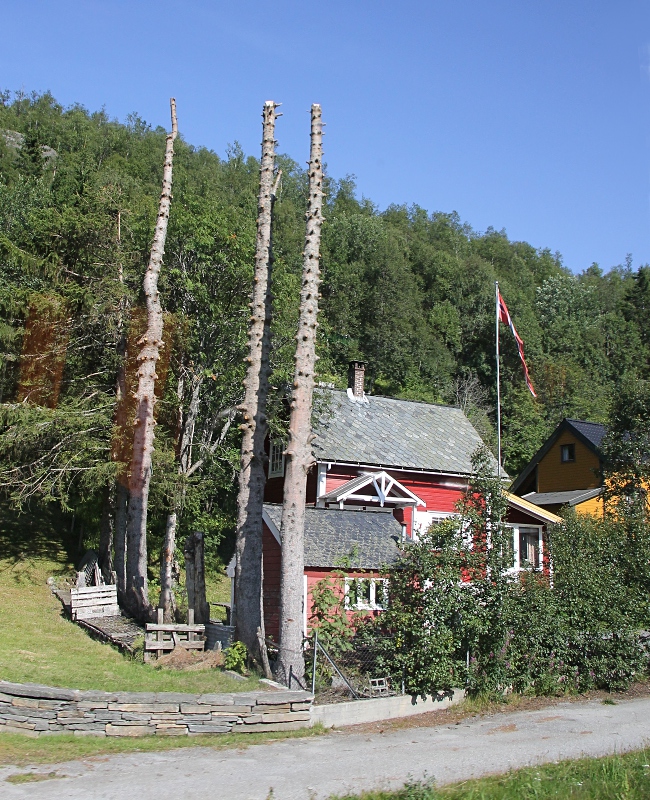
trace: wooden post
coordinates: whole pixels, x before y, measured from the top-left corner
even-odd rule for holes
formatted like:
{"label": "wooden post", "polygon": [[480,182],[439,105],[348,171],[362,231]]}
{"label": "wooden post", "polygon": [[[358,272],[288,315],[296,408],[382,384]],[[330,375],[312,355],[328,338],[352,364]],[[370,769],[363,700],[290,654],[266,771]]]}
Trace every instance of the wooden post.
{"label": "wooden post", "polygon": [[200,532],[194,532],[187,538],[184,549],[186,566],[186,585],[188,597],[188,609],[192,609],[195,621],[204,624],[209,622],[209,606],[206,595],[204,555],[204,535]]}

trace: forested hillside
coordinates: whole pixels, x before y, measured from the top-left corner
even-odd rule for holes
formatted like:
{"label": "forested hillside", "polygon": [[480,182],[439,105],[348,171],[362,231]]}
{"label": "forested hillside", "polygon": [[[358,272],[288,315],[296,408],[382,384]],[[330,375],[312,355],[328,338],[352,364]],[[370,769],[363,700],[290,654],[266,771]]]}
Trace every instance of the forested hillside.
{"label": "forested hillside", "polygon": [[[53,503],[84,527],[86,544],[96,543],[132,434],[129,401],[133,378],[132,344],[142,330],[141,286],[156,218],[166,134],[133,115],[123,124],[79,107],[63,108],[49,95],[27,96],[0,95],[0,483],[5,501],[36,514],[41,503]],[[633,268],[631,261],[605,273],[595,264],[577,277],[564,268],[559,255],[508,239],[504,231],[475,232],[455,214],[394,205],[380,212],[369,199],[358,200],[353,179],[328,176],[323,237],[322,317],[319,330],[320,380],[344,386],[350,358],[365,359],[371,392],[461,404],[489,443],[494,444],[494,282],[496,278],[522,338],[538,399],[528,394],[512,336],[502,331],[503,440],[506,469],[514,476],[564,415],[603,422],[623,376],[648,377],[650,267]],[[239,429],[232,410],[240,398],[254,252],[258,161],[234,145],[224,159],[181,138],[176,142],[173,201],[160,289],[166,319],[164,352],[158,371],[156,447],[150,500],[151,552],[156,557],[172,495],[184,495],[180,534],[198,528],[207,531],[213,547],[232,526]],[[306,203],[306,174],[294,160],[284,156],[282,190],[275,208],[274,251],[274,391],[280,397],[292,369]],[[190,448],[178,453],[181,431],[190,424]]]}

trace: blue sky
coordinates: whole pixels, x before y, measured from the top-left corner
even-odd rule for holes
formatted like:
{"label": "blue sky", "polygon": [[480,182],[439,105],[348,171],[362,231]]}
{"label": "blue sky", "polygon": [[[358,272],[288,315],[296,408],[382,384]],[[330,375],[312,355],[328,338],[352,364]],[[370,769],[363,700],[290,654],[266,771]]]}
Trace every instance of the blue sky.
{"label": "blue sky", "polygon": [[280,150],[304,163],[308,154],[309,105],[320,101],[326,123],[326,160],[333,177],[355,174],[359,193],[384,208],[391,203],[416,203],[430,211],[456,211],[477,230],[505,228],[509,237],[560,252],[567,267],[578,272],[596,261],[606,270],[632,253],[634,266],[650,261],[650,3],[633,0],[458,0],[443,2],[416,0],[323,0],[319,3],[200,0],[41,0],[2,0],[3,44],[0,53],[0,88],[51,91],[63,105],[79,102],[92,110],[102,107],[121,121],[134,110],[150,123],[168,126],[168,97],[177,97],[180,130],[188,141],[225,153],[228,144],[238,139],[247,153],[259,154],[262,103],[269,98],[284,104],[277,129]]}

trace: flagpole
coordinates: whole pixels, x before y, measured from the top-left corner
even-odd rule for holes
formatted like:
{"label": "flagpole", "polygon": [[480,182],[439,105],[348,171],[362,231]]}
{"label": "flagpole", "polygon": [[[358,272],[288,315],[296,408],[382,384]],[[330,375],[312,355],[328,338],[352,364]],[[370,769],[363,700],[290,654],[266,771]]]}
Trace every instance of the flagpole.
{"label": "flagpole", "polygon": [[502,461],[501,452],[501,408],[500,385],[500,360],[499,337],[499,284],[496,280],[495,287],[496,321],[495,320],[496,364],[496,378],[497,400],[497,430],[498,462],[498,477],[501,478],[501,465]]}

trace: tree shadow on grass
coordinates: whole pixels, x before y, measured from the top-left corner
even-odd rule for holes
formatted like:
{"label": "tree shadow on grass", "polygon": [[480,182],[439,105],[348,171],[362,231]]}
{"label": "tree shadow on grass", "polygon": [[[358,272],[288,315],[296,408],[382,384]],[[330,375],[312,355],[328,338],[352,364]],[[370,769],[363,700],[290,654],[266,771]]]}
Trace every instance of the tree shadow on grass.
{"label": "tree shadow on grass", "polygon": [[62,573],[68,571],[77,558],[77,542],[70,529],[70,516],[63,514],[56,506],[41,505],[21,511],[11,508],[6,501],[0,499],[0,557],[15,564],[33,559],[45,559],[60,564]]}

